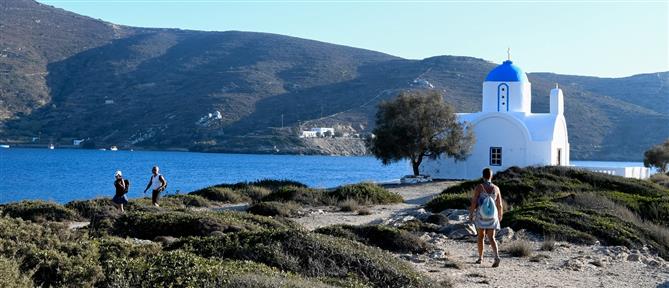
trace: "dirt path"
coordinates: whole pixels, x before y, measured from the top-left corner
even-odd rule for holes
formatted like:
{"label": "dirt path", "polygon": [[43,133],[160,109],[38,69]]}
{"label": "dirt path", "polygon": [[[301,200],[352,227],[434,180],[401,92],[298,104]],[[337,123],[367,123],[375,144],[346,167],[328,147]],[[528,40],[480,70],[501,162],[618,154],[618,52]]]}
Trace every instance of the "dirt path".
{"label": "dirt path", "polygon": [[[487,245],[484,263],[479,265],[473,263],[476,259],[476,243],[468,240],[454,240],[440,234],[425,234],[423,238],[432,243],[441,251],[445,251],[445,258],[428,255],[395,255],[410,262],[419,270],[436,280],[449,280],[457,287],[619,287],[669,287],[669,263],[644,251],[631,251],[623,247],[608,247],[596,245],[581,246],[558,241],[555,251],[540,251],[541,242],[531,241],[533,255],[545,255],[533,262],[530,257],[515,258],[503,253],[501,267],[491,268],[492,256]],[[446,188],[458,182],[434,182],[420,185],[386,185],[386,188],[403,196],[406,203],[391,205],[379,205],[371,208],[372,215],[359,216],[354,213],[330,212],[326,211],[313,213],[295,220],[310,230],[325,226],[337,224],[347,224],[356,225],[380,223],[396,215],[404,214],[408,211],[415,210]],[[502,251],[512,240],[506,240],[499,245]],[[633,261],[627,260],[632,254],[639,255],[639,259]],[[444,267],[447,262],[456,264],[449,265],[457,268]]]}

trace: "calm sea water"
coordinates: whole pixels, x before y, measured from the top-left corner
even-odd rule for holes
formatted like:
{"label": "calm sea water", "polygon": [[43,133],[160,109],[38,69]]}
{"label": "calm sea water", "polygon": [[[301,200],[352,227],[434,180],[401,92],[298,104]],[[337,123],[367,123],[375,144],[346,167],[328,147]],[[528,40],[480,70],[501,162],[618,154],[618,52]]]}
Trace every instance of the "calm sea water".
{"label": "calm sea water", "polygon": [[[0,149],[0,203],[32,199],[50,200],[63,203],[73,200],[84,199],[113,195],[113,175],[116,170],[121,170],[126,178],[131,181],[130,198],[143,197],[142,192],[150,177],[152,166],[158,165],[169,183],[168,193],[180,192],[184,193],[220,183],[232,183],[262,179],[289,179],[298,181],[313,187],[330,187],[363,181],[387,182],[396,180],[404,175],[411,174],[411,169],[406,161],[385,166],[372,157],[347,157],[279,155],[226,154],[181,152],[135,151],[108,151],[65,149],[24,149],[16,148]],[[575,165],[586,166],[642,166],[641,162],[570,161]]]}
{"label": "calm sea water", "polygon": [[141,197],[151,174],[151,166],[158,165],[168,182],[168,193],[180,192],[185,193],[216,184],[265,179],[289,179],[298,181],[313,187],[334,187],[339,185],[364,181],[387,182],[412,173],[408,163],[397,163],[385,166],[372,157],[347,157],[280,155],[225,154],[207,153],[140,151],[111,151],[64,149],[26,149],[16,148],[4,149],[0,148],[0,203],[31,199],[51,200],[62,203],[78,199],[87,199],[104,196],[110,197],[114,194],[113,183],[115,170],[121,170],[125,178],[131,181],[129,197],[134,198]]}

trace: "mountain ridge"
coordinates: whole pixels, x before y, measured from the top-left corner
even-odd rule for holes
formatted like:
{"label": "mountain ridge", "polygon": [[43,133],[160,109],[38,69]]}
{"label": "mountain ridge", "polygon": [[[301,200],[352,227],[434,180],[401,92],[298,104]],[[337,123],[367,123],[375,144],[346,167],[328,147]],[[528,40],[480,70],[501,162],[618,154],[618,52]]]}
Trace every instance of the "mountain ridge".
{"label": "mountain ridge", "polygon": [[[0,8],[0,29],[13,32],[0,39],[0,69],[5,76],[0,81],[0,139],[26,141],[38,135],[58,141],[87,138],[100,145],[116,145],[132,147],[189,147],[201,150],[256,152],[279,150],[283,153],[319,153],[317,149],[290,149],[305,143],[284,137],[295,137],[297,130],[318,125],[337,126],[352,134],[369,133],[373,127],[377,102],[395,97],[401,90],[433,87],[441,91],[458,112],[477,112],[480,108],[482,83],[486,74],[498,64],[478,58],[462,56],[436,56],[418,60],[406,59],[370,50],[269,33],[234,31],[203,31],[155,28],[136,28],[104,22],[27,0],[7,0]],[[669,80],[669,71],[618,78],[605,78],[547,73],[528,73],[533,93],[532,112],[548,112],[548,92],[557,81],[565,94],[566,113],[573,159],[640,160],[645,150],[669,135]],[[217,111],[222,114],[219,120],[206,117]],[[254,141],[259,137],[269,137],[261,141]],[[40,75],[25,76],[37,71]]]}

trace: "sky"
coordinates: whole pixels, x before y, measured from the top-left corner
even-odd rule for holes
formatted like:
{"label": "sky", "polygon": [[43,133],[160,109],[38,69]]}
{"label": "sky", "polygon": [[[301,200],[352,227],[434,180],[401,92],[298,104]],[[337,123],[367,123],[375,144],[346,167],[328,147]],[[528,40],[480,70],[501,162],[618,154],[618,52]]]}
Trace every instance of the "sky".
{"label": "sky", "polygon": [[131,26],[173,28],[213,31],[235,30],[274,33],[373,50],[409,59],[420,59],[441,55],[470,56],[501,64],[507,57],[507,47],[511,52],[511,59],[526,72],[547,72],[604,77],[624,77],[636,74],[669,71],[669,0],[610,1],[592,0],[470,0],[359,0],[246,0],[37,0],[42,3],[113,23]]}

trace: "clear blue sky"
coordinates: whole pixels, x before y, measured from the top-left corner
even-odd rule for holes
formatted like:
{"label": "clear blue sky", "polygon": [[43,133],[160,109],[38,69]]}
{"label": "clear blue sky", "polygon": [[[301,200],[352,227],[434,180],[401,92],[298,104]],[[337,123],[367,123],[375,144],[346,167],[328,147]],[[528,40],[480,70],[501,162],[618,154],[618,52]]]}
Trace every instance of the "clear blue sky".
{"label": "clear blue sky", "polygon": [[498,63],[506,59],[506,48],[511,47],[512,60],[527,72],[549,72],[606,77],[618,77],[669,70],[669,0],[611,1],[568,0],[558,1],[547,0],[541,1],[516,0],[508,1],[425,0],[409,1],[389,0],[385,1],[365,0],[295,0],[291,1],[251,0],[39,0],[39,2],[118,24],[145,27],[163,27],[215,31],[237,30],[275,33],[374,50],[410,59],[419,59],[440,55],[456,55],[477,57]]}

